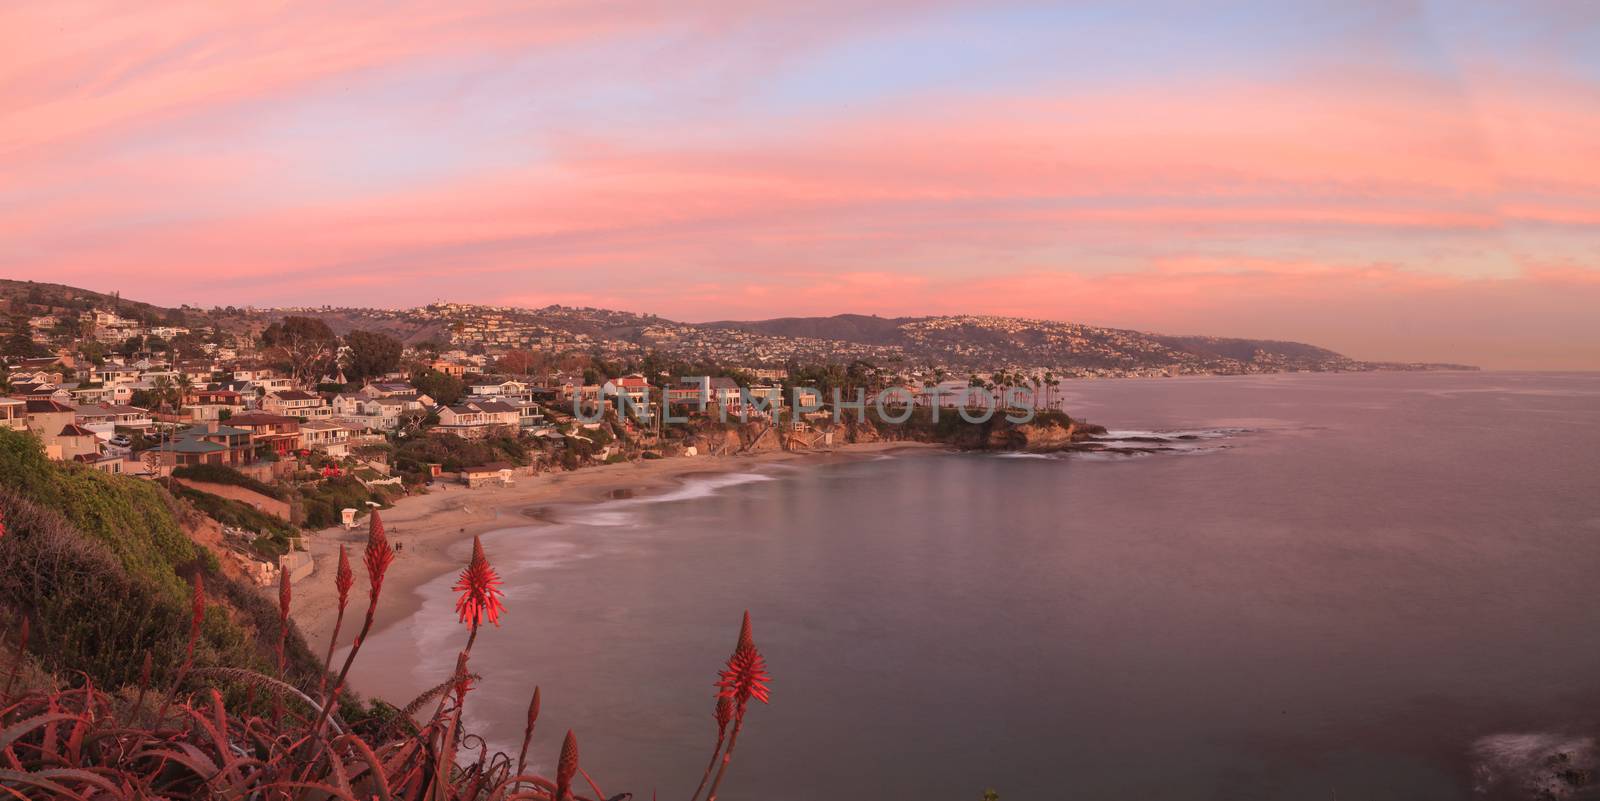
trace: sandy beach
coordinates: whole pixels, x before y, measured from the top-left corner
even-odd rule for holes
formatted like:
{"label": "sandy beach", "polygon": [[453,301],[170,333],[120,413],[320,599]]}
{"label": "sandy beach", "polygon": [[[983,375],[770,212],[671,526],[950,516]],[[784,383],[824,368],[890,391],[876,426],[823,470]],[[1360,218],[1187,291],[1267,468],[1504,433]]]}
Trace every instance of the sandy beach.
{"label": "sandy beach", "polygon": [[[387,575],[373,631],[413,615],[421,605],[417,589],[427,582],[464,566],[455,546],[492,530],[538,523],[538,509],[551,503],[602,502],[613,497],[646,495],[671,489],[690,476],[743,471],[778,462],[823,464],[865,457],[894,450],[939,447],[922,443],[884,442],[847,445],[820,452],[776,452],[724,457],[683,457],[625,463],[519,477],[515,486],[469,489],[459,484],[400,499],[392,509],[381,511],[387,535],[399,553]],[[315,653],[324,652],[335,621],[338,601],[333,576],[341,543],[348,548],[356,578],[341,636],[341,646],[349,644],[365,611],[366,577],[360,561],[368,529],[365,521],[355,529],[329,528],[310,534],[305,541],[316,566],[312,574],[294,584],[293,618]]]}

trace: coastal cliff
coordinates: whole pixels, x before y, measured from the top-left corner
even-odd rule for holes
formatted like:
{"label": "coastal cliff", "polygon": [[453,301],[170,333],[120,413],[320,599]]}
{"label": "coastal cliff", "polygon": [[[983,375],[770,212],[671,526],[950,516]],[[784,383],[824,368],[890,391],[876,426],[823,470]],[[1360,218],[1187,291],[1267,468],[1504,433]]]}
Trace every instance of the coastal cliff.
{"label": "coastal cliff", "polygon": [[968,422],[954,410],[943,409],[936,421],[929,409],[916,409],[909,420],[900,423],[883,419],[871,413],[865,421],[846,419],[836,430],[846,443],[893,441],[909,441],[941,444],[961,450],[989,451],[1052,452],[1073,449],[1095,435],[1105,433],[1104,427],[1075,420],[1061,412],[1040,412],[1029,422],[1013,423],[999,413],[982,422]]}
{"label": "coastal cliff", "polygon": [[937,444],[960,450],[985,451],[1012,451],[1042,453],[1071,450],[1087,445],[1094,436],[1106,433],[1104,427],[1075,420],[1061,412],[1042,412],[1029,422],[1013,423],[1000,414],[981,422],[968,422],[954,410],[944,409],[935,421],[929,409],[918,409],[905,421],[885,420],[873,410],[863,420],[848,415],[836,423],[830,421],[809,425],[804,430],[794,431],[765,422],[730,423],[705,426],[682,442],[708,454],[758,453],[785,450],[816,450],[839,444],[910,442]]}

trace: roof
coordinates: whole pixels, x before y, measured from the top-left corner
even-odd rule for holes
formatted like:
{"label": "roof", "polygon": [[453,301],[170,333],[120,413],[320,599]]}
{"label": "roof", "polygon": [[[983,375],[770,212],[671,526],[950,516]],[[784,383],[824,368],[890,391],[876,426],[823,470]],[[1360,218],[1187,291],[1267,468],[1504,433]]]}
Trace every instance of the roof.
{"label": "roof", "polygon": [[194,438],[184,438],[162,444],[157,450],[168,452],[185,453],[210,453],[226,451],[227,447],[222,444]]}
{"label": "roof", "polygon": [[481,401],[470,404],[485,412],[503,413],[516,411],[516,407],[500,401]]}
{"label": "roof", "polygon": [[292,418],[264,412],[252,412],[250,413],[234,415],[228,419],[231,426],[279,425],[299,422]]}
{"label": "roof", "polygon": [[270,396],[283,400],[319,400],[320,396],[298,390],[283,390],[270,393]]}
{"label": "roof", "polygon": [[180,438],[187,437],[220,436],[233,436],[250,435],[251,431],[226,425],[218,425],[215,431],[210,430],[206,425],[190,426],[175,435]]}
{"label": "roof", "polygon": [[96,436],[95,432],[76,424],[66,424],[58,436]]}
{"label": "roof", "polygon": [[462,468],[462,472],[467,473],[480,473],[497,472],[512,469],[514,466],[506,462],[492,462],[480,465]]}
{"label": "roof", "polygon": [[42,414],[66,412],[76,412],[75,408],[49,398],[31,398],[26,401],[29,414]]}
{"label": "roof", "polygon": [[300,424],[301,430],[324,430],[345,429],[346,425],[320,420],[310,420]]}

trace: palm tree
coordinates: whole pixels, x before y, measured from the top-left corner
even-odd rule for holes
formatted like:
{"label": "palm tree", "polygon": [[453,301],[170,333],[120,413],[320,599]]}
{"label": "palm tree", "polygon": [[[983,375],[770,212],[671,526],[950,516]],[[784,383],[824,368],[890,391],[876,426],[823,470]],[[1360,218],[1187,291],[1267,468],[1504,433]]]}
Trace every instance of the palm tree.
{"label": "palm tree", "polygon": [[179,372],[174,383],[174,390],[178,399],[178,404],[180,407],[193,387],[193,383],[186,373]]}
{"label": "palm tree", "polygon": [[156,399],[160,408],[168,409],[174,386],[172,379],[164,375],[157,375],[153,381],[152,388],[152,392]]}

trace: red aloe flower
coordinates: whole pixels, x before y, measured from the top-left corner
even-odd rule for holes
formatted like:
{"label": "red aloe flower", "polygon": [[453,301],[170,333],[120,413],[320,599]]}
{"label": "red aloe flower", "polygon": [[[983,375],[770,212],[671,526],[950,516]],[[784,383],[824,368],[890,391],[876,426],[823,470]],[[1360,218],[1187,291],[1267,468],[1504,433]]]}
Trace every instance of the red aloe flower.
{"label": "red aloe flower", "polygon": [[726,668],[721,671],[719,680],[716,685],[719,689],[719,697],[729,698],[736,703],[741,717],[748,700],[753,697],[764,703],[769,703],[770,693],[767,683],[771,678],[767,672],[764,658],[752,644],[737,649],[729,659]]}
{"label": "red aloe flower", "polygon": [[0,508],[0,538],[4,537],[6,533],[6,529],[4,523],[4,510]]}
{"label": "red aloe flower", "polygon": [[364,560],[369,579],[369,602],[375,605],[380,594],[385,572],[396,557],[387,540],[378,510],[374,509],[371,514],[369,536],[364,555]]}
{"label": "red aloe flower", "polygon": [[461,594],[455,606],[462,622],[476,628],[484,617],[498,627],[498,616],[505,609],[501,599],[503,592],[499,587],[501,580],[486,558],[479,538],[475,537],[473,555],[453,589]]}
{"label": "red aloe flower", "polygon": [[341,611],[346,607],[349,592],[353,585],[354,577],[349,561],[346,547],[340,544],[339,553],[339,560],[335,580],[339,600],[338,604]]}
{"label": "red aloe flower", "polygon": [[194,649],[199,636],[205,613],[205,596],[203,576],[197,572],[193,580],[192,617],[186,653],[186,660],[192,658]]}
{"label": "red aloe flower", "polygon": [[540,710],[541,701],[540,688],[536,686],[531,698],[527,714],[527,719],[524,737],[519,755],[516,775],[520,776],[525,772],[526,756],[529,745],[535,729]]}
{"label": "red aloe flower", "polygon": [[577,771],[579,758],[578,748],[574,733],[569,729],[565,737],[560,753],[557,769],[556,791],[552,801],[564,801],[568,796],[572,780]]}
{"label": "red aloe flower", "polygon": [[741,630],[736,646],[736,651],[742,648],[750,647],[754,648],[751,620],[748,610],[746,610],[743,615]]}
{"label": "red aloe flower", "polygon": [[718,725],[719,733],[719,738],[726,729],[733,716],[733,703],[731,698],[719,693],[717,699],[715,714],[715,719]]}

